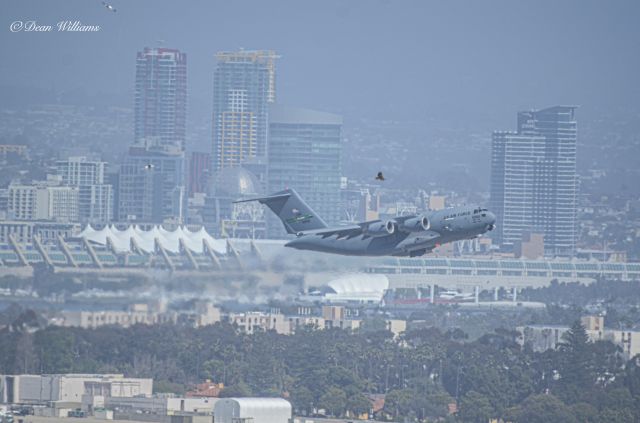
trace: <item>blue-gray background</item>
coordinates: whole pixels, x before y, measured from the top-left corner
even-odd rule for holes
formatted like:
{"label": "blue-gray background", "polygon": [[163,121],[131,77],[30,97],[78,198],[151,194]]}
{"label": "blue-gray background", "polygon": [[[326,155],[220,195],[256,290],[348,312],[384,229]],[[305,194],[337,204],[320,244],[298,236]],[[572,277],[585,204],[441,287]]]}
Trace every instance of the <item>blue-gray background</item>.
{"label": "blue-gray background", "polygon": [[[565,103],[582,105],[581,116],[596,116],[604,109],[637,110],[640,96],[640,2],[636,1],[386,1],[367,0],[317,1],[160,1],[154,0],[112,1],[118,13],[109,13],[98,0],[4,0],[1,4],[0,52],[1,98],[2,105],[36,101],[46,102],[51,95],[74,102],[132,105],[135,52],[163,40],[165,46],[178,48],[188,53],[189,113],[210,113],[215,51],[238,49],[275,49],[282,57],[278,64],[278,96],[282,102],[383,119],[421,119],[426,116],[439,116],[468,125],[487,123],[502,129],[512,128],[515,110]],[[13,20],[31,20],[52,25],[61,20],[75,20],[103,27],[99,33],[10,33],[9,26]]]}

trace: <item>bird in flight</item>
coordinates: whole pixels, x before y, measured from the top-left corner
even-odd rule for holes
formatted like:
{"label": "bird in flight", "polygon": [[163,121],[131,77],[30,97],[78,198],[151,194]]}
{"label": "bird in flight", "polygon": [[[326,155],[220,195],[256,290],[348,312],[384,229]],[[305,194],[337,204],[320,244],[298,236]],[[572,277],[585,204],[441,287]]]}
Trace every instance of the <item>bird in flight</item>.
{"label": "bird in flight", "polygon": [[102,5],[108,10],[112,12],[116,12],[116,9],[110,4],[104,1],[102,1]]}
{"label": "bird in flight", "polygon": [[376,178],[375,176],[375,180],[385,181],[383,180],[385,180],[384,176],[382,172],[378,172]]}
{"label": "bird in flight", "polygon": [[154,165],[152,164],[146,164],[144,167],[145,170],[152,170],[154,167]]}

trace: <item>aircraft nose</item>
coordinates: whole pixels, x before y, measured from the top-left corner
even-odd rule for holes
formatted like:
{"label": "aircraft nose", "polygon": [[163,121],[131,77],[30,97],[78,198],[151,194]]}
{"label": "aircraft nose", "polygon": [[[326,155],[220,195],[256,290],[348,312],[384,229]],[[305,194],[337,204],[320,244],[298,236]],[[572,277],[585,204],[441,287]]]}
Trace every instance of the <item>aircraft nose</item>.
{"label": "aircraft nose", "polygon": [[495,214],[491,212],[487,212],[486,215],[487,222],[487,226],[486,227],[488,231],[491,231],[496,228],[495,227],[496,218]]}

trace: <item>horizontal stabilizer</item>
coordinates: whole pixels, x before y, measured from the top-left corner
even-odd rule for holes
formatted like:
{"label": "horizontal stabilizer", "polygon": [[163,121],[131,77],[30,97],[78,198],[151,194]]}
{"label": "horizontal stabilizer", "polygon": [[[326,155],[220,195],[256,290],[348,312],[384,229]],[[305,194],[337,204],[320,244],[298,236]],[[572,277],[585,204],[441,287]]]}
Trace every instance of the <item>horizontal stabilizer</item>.
{"label": "horizontal stabilizer", "polygon": [[254,198],[238,200],[233,202],[234,203],[241,203],[246,202],[257,201],[263,204],[269,201],[270,200],[276,200],[286,198],[292,195],[289,191],[288,193],[271,195],[271,196],[262,197],[258,197]]}

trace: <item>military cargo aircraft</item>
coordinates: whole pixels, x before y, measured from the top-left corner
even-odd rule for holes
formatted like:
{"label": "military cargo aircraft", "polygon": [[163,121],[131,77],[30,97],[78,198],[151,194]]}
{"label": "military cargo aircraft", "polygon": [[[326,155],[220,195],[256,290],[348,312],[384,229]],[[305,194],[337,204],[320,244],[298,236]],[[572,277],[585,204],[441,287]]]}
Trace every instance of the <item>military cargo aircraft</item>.
{"label": "military cargo aircraft", "polygon": [[267,206],[279,217],[288,233],[297,237],[284,245],[296,249],[356,256],[401,256],[416,257],[430,252],[439,245],[455,241],[475,238],[495,228],[495,215],[485,208],[468,206],[427,212],[417,215],[399,216],[386,220],[375,220],[349,225],[329,227],[321,217],[315,213],[293,189],[287,189],[268,196],[241,200],[235,202],[257,201]]}

